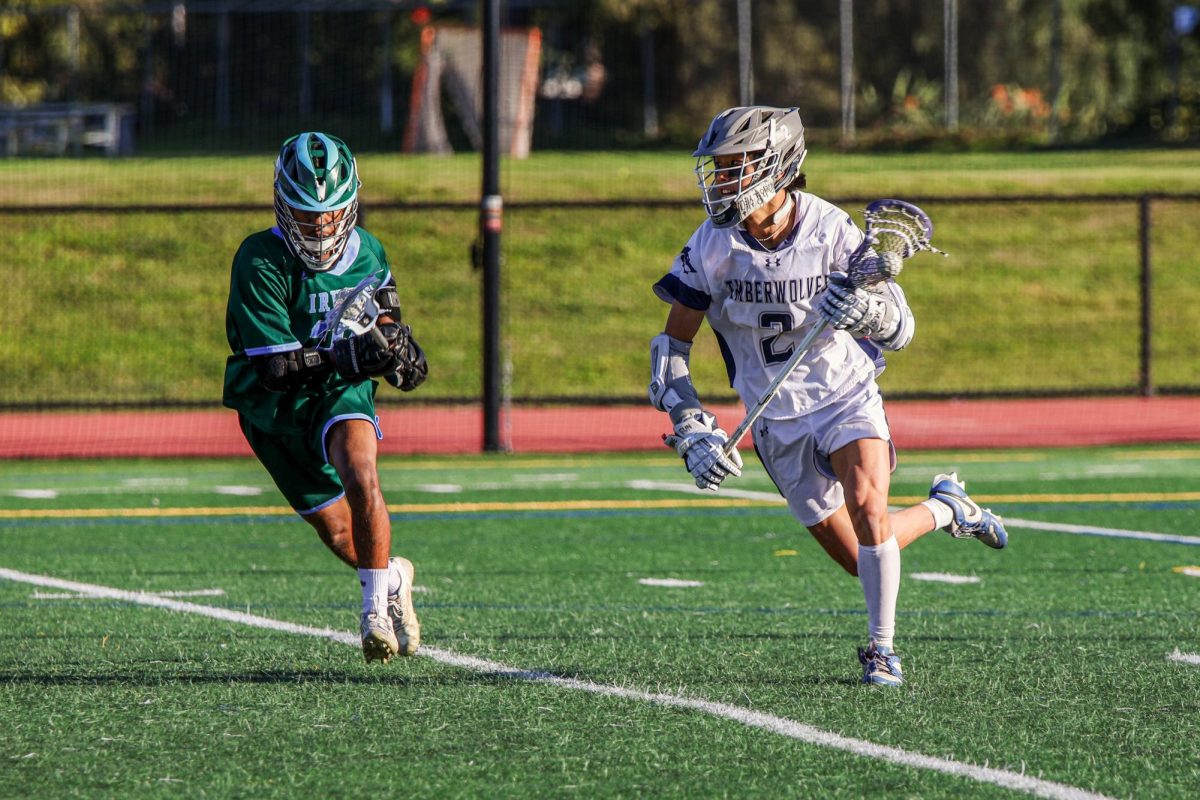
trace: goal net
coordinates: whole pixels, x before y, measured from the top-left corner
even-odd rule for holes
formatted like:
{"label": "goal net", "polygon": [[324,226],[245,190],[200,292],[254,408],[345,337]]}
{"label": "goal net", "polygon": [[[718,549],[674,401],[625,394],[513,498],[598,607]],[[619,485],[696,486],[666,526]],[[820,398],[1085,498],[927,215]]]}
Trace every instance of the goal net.
{"label": "goal net", "polygon": [[[442,105],[443,89],[451,101],[469,142],[475,150],[481,150],[483,142],[482,115],[482,42],[480,29],[462,26],[429,26],[422,30],[420,62],[414,75],[409,117],[403,141],[404,152],[451,153],[452,149],[446,130]],[[541,31],[537,28],[505,29],[500,35],[499,132],[501,152],[517,158],[527,158],[530,149],[541,49]]]}

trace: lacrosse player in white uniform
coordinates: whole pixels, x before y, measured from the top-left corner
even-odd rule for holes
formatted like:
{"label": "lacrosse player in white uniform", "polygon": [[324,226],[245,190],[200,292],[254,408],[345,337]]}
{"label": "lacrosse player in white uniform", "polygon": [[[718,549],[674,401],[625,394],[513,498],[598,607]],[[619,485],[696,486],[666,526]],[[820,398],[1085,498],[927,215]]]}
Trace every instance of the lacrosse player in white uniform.
{"label": "lacrosse player in white uniform", "polygon": [[888,511],[889,484],[896,457],[875,376],[883,367],[882,351],[903,349],[912,339],[916,323],[900,286],[891,280],[856,289],[846,277],[851,257],[865,237],[846,212],[803,190],[804,130],[797,108],[736,107],[717,114],[698,145],[696,171],[708,215],[653,291],[671,306],[664,332],[652,339],[650,401],[669,414],[675,433],[665,439],[676,448],[699,487],[715,491],[728,475],[740,475],[742,460],[735,447],[726,452],[728,437],[702,405],[689,375],[689,351],[705,317],[716,335],[733,386],[748,409],[755,405],[809,329],[824,322],[825,326],[752,428],[756,452],[795,516],[838,564],[861,581],[868,612],[868,645],[858,650],[865,684],[901,685],[904,677],[893,643],[901,548],[938,527],[957,537],[975,537],[994,548],[1004,548],[1008,538],[1001,519],[970,500],[954,473],[935,476],[927,501],[896,512]]}

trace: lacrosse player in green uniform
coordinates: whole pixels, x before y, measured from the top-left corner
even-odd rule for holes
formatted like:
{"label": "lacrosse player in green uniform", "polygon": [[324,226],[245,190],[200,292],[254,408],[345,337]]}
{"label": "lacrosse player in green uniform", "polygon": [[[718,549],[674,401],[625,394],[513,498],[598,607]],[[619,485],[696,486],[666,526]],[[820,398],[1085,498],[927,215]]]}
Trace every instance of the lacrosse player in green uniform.
{"label": "lacrosse player in green uniform", "polygon": [[290,504],[340,559],[357,570],[362,588],[361,638],[365,660],[386,662],[394,655],[412,656],[419,648],[420,628],[412,603],[413,566],[407,558],[391,557],[391,527],[377,472],[377,439],[382,439],[374,401],[378,378],[403,391],[415,390],[427,376],[426,358],[401,319],[398,295],[382,244],[372,235],[357,226],[359,178],[354,157],[344,142],[328,134],[305,132],[284,141],[275,165],[274,204],[277,226],[246,237],[233,260],[226,323],[231,354],[226,365],[223,404],[237,411],[244,437]]}

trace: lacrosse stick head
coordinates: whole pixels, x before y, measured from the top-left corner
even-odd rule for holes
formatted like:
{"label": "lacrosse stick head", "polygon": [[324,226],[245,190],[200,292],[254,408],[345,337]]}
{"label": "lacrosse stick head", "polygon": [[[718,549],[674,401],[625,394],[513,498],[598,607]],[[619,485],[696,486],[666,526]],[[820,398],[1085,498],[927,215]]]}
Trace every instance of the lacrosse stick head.
{"label": "lacrosse stick head", "polygon": [[[895,199],[880,199],[869,204],[864,211],[866,239],[857,259],[853,260],[850,269],[851,280],[857,287],[896,277],[902,270],[904,261],[922,250],[947,255],[932,245],[933,225],[929,216],[915,204]],[[867,247],[874,251],[876,258],[866,258]]]}
{"label": "lacrosse stick head", "polygon": [[351,289],[345,291],[327,313],[322,324],[321,340],[328,346],[340,339],[365,333],[376,327],[382,312],[374,297],[382,284],[385,276],[374,274],[366,277]]}

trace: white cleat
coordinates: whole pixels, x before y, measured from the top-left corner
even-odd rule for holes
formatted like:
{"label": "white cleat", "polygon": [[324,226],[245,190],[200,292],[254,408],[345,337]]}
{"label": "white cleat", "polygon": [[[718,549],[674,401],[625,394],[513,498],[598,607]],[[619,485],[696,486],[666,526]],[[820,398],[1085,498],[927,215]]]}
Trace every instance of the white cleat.
{"label": "white cleat", "polygon": [[956,538],[976,538],[990,547],[1000,549],[1005,547],[1008,539],[1002,518],[986,508],[982,508],[969,497],[965,490],[965,483],[959,480],[956,473],[936,475],[933,480],[929,497],[943,503],[953,511],[953,521],[943,529]]}
{"label": "white cleat", "polygon": [[368,662],[377,661],[388,662],[400,649],[395,632],[388,616],[371,611],[363,613],[360,620],[360,629],[364,659]]}
{"label": "white cleat", "polygon": [[394,557],[390,561],[398,566],[402,581],[399,591],[394,595],[389,595],[387,610],[397,645],[397,650],[400,656],[411,656],[416,654],[420,645],[420,625],[412,601],[412,590],[415,571],[412,562],[402,557]]}

